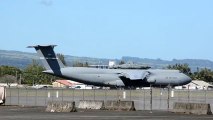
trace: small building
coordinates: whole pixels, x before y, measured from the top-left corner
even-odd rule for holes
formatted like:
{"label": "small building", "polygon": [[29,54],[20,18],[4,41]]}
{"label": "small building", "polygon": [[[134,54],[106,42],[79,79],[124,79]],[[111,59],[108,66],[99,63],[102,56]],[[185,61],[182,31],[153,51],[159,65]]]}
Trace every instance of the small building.
{"label": "small building", "polygon": [[204,81],[200,80],[191,80],[193,81],[188,84],[183,86],[183,88],[188,89],[195,89],[202,90],[213,89],[213,85],[210,84]]}
{"label": "small building", "polygon": [[80,89],[92,89],[93,87],[94,86],[89,86],[82,83],[77,82],[69,80],[57,80],[51,84],[54,85],[51,87],[56,88],[65,88]]}
{"label": "small building", "polygon": [[56,81],[52,83],[54,89],[55,88],[68,88],[73,86],[74,85],[70,82],[68,81],[70,80],[56,80]]}

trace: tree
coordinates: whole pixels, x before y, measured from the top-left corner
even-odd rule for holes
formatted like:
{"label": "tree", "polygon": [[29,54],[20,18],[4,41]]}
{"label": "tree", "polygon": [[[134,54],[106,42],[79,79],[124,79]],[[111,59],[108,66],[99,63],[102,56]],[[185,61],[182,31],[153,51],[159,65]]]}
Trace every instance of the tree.
{"label": "tree", "polygon": [[18,75],[22,74],[22,71],[18,68],[10,66],[0,66],[0,77],[7,75],[11,75],[16,77],[17,81],[18,80],[20,76]]}
{"label": "tree", "polygon": [[87,62],[85,62],[84,65],[84,67],[89,67],[89,63]]}
{"label": "tree", "polygon": [[7,83],[8,87],[9,85],[10,87],[11,83],[16,83],[17,81],[16,77],[11,75],[5,75],[1,77],[0,80],[1,83]]}
{"label": "tree", "polygon": [[119,63],[119,65],[125,64],[125,61],[121,60]]}
{"label": "tree", "polygon": [[33,60],[32,64],[28,65],[26,69],[24,69],[23,74],[24,79],[23,79],[22,83],[27,84],[33,85],[36,84],[50,84],[51,81],[50,81],[52,78],[52,76],[47,74],[42,73],[42,71],[46,70],[41,66],[39,64],[37,61]]}
{"label": "tree", "polygon": [[65,58],[63,54],[57,54],[57,56],[66,67],[66,63]]}
{"label": "tree", "polygon": [[75,62],[73,65],[73,67],[89,67],[89,63],[87,62],[84,63],[80,62]]}
{"label": "tree", "polygon": [[179,70],[184,73],[191,77],[191,79],[196,80],[194,79],[201,80],[208,82],[213,82],[213,71],[212,71],[209,69],[205,68],[200,70],[201,69],[197,68],[197,71],[193,73],[191,73],[191,69],[189,68],[188,64],[177,64],[173,65],[170,65],[166,67],[169,69],[175,69]]}
{"label": "tree", "polygon": [[207,82],[213,82],[213,72],[209,69],[205,68],[203,69],[202,69],[198,72],[194,73],[194,78],[199,80],[203,80]]}
{"label": "tree", "polygon": [[75,62],[73,65],[73,67],[83,67],[83,63],[79,62]]}
{"label": "tree", "polygon": [[168,69],[172,69],[179,70],[185,74],[190,75],[191,75],[191,70],[188,65],[189,64],[177,64],[173,65],[168,65],[167,67]]}

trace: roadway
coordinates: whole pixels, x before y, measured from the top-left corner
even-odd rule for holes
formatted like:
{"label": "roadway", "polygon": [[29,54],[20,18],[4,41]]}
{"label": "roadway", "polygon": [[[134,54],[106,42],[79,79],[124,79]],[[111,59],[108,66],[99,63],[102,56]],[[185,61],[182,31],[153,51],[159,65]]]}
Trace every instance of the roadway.
{"label": "roadway", "polygon": [[66,120],[109,120],[107,119],[114,120],[121,120],[119,119],[126,120],[142,120],[140,119],[147,120],[197,120],[211,120],[213,119],[213,115],[194,115],[178,114],[165,111],[153,111],[151,114],[150,111],[111,111],[93,110],[89,110],[85,111],[81,110],[78,110],[78,112],[66,113],[51,113],[45,112],[45,107],[39,107],[9,106],[0,106],[0,119],[3,120],[49,120],[57,120],[61,119]]}

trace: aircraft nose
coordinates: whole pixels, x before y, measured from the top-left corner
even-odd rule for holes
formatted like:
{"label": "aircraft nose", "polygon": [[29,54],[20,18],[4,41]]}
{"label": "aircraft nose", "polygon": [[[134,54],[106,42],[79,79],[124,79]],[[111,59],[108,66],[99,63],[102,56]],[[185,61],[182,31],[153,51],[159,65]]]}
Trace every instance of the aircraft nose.
{"label": "aircraft nose", "polygon": [[181,78],[182,78],[182,82],[184,85],[190,83],[192,80],[190,77],[184,74],[183,74]]}

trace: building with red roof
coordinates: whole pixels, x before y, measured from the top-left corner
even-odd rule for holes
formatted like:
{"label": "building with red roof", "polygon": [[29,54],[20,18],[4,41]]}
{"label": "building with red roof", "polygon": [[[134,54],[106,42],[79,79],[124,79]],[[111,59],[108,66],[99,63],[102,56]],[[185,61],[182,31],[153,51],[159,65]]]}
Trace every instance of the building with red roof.
{"label": "building with red roof", "polygon": [[71,86],[76,85],[68,80],[56,80],[56,81],[52,83],[53,87],[58,87],[62,88],[73,87]]}

